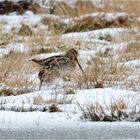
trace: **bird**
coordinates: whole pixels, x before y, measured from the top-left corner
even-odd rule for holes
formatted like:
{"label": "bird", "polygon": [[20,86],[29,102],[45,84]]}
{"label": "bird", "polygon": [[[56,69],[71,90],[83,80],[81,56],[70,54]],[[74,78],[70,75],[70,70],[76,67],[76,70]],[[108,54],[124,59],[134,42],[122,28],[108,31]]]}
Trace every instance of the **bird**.
{"label": "bird", "polygon": [[40,80],[39,90],[41,90],[42,84],[44,81],[49,82],[56,78],[56,77],[60,77],[61,75],[61,73],[66,73],[68,71],[72,71],[76,68],[77,64],[83,73],[84,75],[84,71],[81,66],[78,60],[78,51],[73,48],[69,49],[65,54],[61,55],[57,55],[43,59],[39,60],[35,59],[32,59],[30,60],[40,65],[41,68],[38,74],[38,77]]}

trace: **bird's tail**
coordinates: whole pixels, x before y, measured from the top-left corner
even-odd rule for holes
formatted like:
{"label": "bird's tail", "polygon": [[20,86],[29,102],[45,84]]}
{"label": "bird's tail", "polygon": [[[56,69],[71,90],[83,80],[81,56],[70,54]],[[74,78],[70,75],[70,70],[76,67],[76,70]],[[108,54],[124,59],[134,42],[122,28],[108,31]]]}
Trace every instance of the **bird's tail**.
{"label": "bird's tail", "polygon": [[36,59],[30,59],[30,61],[32,61],[40,65],[41,65],[41,61]]}

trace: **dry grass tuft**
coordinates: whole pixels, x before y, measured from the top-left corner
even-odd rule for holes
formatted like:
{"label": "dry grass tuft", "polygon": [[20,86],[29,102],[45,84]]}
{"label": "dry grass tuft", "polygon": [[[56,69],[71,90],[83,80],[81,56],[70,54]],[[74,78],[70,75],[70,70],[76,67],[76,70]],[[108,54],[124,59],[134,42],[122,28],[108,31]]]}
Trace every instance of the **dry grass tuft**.
{"label": "dry grass tuft", "polygon": [[66,89],[65,91],[64,89],[65,95],[73,94],[76,94],[76,90],[75,92],[74,89]]}
{"label": "dry grass tuft", "polygon": [[53,14],[58,15],[64,15],[72,17],[77,16],[79,16],[85,14],[97,12],[121,12],[132,13],[132,12],[138,16],[140,16],[139,8],[140,6],[140,2],[138,1],[129,1],[123,0],[125,1],[119,0],[115,0],[109,1],[111,0],[101,1],[102,2],[98,4],[100,6],[96,6],[91,2],[93,1],[87,0],[88,1],[81,0],[77,0],[74,7],[70,7],[70,5],[66,2],[55,1],[51,1],[52,3],[55,2],[54,9],[54,10]]}
{"label": "dry grass tuft", "polygon": [[[75,6],[73,7],[72,7],[66,2],[54,1],[50,1],[55,4],[54,5],[52,4],[54,6],[54,10],[53,14],[55,15],[59,15],[61,17],[59,18],[54,17],[54,18],[48,16],[43,18],[42,21],[45,25],[49,25],[49,29],[55,33],[53,34],[55,34],[67,33],[72,32],[89,31],[90,30],[106,28],[111,27],[123,27],[127,28],[128,27],[139,26],[138,21],[137,23],[136,16],[137,18],[139,14],[140,15],[138,11],[139,11],[140,2],[124,1],[126,2],[120,1],[105,1],[101,2],[101,6],[102,4],[105,6],[98,7],[93,4],[92,1],[79,1],[79,0],[75,2]],[[108,12],[111,13],[126,12],[126,15],[118,16],[118,17],[111,20],[106,20],[106,15]],[[62,15],[64,15],[68,17],[72,17],[71,20],[72,20],[72,24],[70,25],[63,21]],[[90,15],[89,16],[87,15],[82,18],[76,18],[74,17],[79,17],[84,15],[85,14],[94,13],[96,12],[101,13],[97,16],[93,17]],[[133,10],[133,14],[132,12]]]}
{"label": "dry grass tuft", "polygon": [[42,96],[39,95],[39,96],[33,98],[33,104],[35,105],[39,105],[52,104],[57,104],[57,99],[56,98],[48,100],[44,100]]}
{"label": "dry grass tuft", "polygon": [[2,33],[1,31],[0,36],[0,48],[3,47],[4,47],[8,44],[12,42],[13,42],[15,36],[15,32],[14,31],[10,33]]}
{"label": "dry grass tuft", "polygon": [[112,116],[107,115],[105,112],[103,107],[97,103],[95,104],[86,105],[85,109],[84,107],[82,107],[79,103],[78,106],[80,107],[80,111],[81,110],[83,114],[83,118],[88,120],[91,121],[107,121],[112,122],[113,120]]}
{"label": "dry grass tuft", "polygon": [[49,30],[53,31],[56,35],[57,32],[57,34],[61,34],[62,33],[66,30],[67,26],[67,24],[66,24],[59,19],[54,19],[50,17],[44,17],[41,22],[45,25],[48,25],[49,26]]}
{"label": "dry grass tuft", "polygon": [[137,39],[136,41],[128,44],[128,46],[121,51],[120,54],[121,58],[120,56],[121,60],[122,61],[128,62],[126,61],[128,61],[140,59],[140,43]]}
{"label": "dry grass tuft", "polygon": [[[61,112],[61,111],[58,107],[58,103],[57,98],[52,99],[48,100],[44,100],[42,96],[41,98],[40,94],[39,96],[33,98],[33,104],[36,105],[44,105],[44,107],[43,111],[56,112]],[[45,108],[45,106],[46,106],[49,105],[49,108]]]}
{"label": "dry grass tuft", "polygon": [[[84,105],[84,107],[79,104],[78,105],[83,115],[83,119],[86,119],[92,121],[112,121],[110,122],[115,121],[121,121],[125,119],[129,119],[131,112],[130,114],[125,111],[127,108],[127,104],[123,100],[119,100],[113,103],[109,106],[104,106],[97,103],[90,103],[86,105]],[[136,116],[134,117],[136,120],[137,116],[136,118],[137,113],[132,111],[133,112],[133,116]]]}
{"label": "dry grass tuft", "polygon": [[[116,16],[116,18],[109,20],[105,17],[107,17],[106,13],[101,13],[94,17],[92,15],[88,15],[76,18],[70,19],[71,21],[71,25],[68,24],[63,21],[63,19],[57,18],[45,17],[42,19],[42,23],[49,26],[49,30],[53,31],[56,35],[56,33],[59,34],[64,33],[75,32],[88,31],[97,29],[101,29],[111,27],[131,27],[136,24],[135,21],[135,17],[132,15],[127,15],[129,14],[124,15]],[[115,14],[114,15],[115,17]]]}
{"label": "dry grass tuft", "polygon": [[88,61],[88,65],[89,65],[86,70],[86,74],[84,75],[75,76],[78,83],[78,87],[81,88],[93,88],[91,87],[97,88],[110,87],[118,86],[123,87],[122,81],[128,76],[130,70],[123,65],[120,65],[119,62],[116,61],[112,59],[104,58],[98,56],[94,58],[93,59],[92,57],[90,61]]}
{"label": "dry grass tuft", "polygon": [[4,88],[6,89],[1,89],[0,92],[0,96],[9,96],[14,95],[13,91],[12,90],[7,88],[8,89]]}
{"label": "dry grass tuft", "polygon": [[111,105],[111,109],[114,113],[116,110],[118,111],[122,110],[127,109],[127,104],[122,100],[120,100],[116,102]]}
{"label": "dry grass tuft", "polygon": [[12,52],[10,54],[3,59],[0,65],[0,83],[2,83],[7,87],[9,87],[12,91],[16,92],[13,94],[21,94],[26,93],[33,90],[34,85],[30,82],[28,82],[28,79],[26,74],[30,74],[31,70],[27,63],[25,63],[27,56],[23,54]]}
{"label": "dry grass tuft", "polygon": [[[118,18],[111,20],[113,21],[109,21],[105,18],[106,16],[106,14],[102,13],[100,14],[96,17],[93,17],[89,15],[89,16],[84,17],[80,20],[76,21],[75,22],[74,26],[71,27],[66,29],[65,32],[65,33],[72,32],[90,31],[91,30],[100,29],[112,27],[131,27],[133,24],[133,17],[128,15],[122,16],[116,17]],[[131,18],[132,20],[132,21],[130,20]]]}
{"label": "dry grass tuft", "polygon": [[22,22],[21,27],[19,30],[18,34],[22,36],[30,36],[34,35],[34,34],[30,27],[27,25],[23,23]]}
{"label": "dry grass tuft", "polygon": [[107,8],[109,12],[110,11],[116,10],[114,11],[118,12],[122,12],[133,13],[137,16],[140,16],[139,8],[140,6],[140,2],[138,1],[131,1],[123,0],[125,1],[119,0],[113,0],[114,6],[111,7],[111,6]]}
{"label": "dry grass tuft", "polygon": [[51,104],[49,108],[49,112],[63,112],[58,108],[57,104]]}
{"label": "dry grass tuft", "polygon": [[49,53],[53,52],[53,49],[51,48],[45,48],[41,47],[37,49],[32,49],[30,52],[31,57],[33,55],[35,55],[45,53]]}
{"label": "dry grass tuft", "polygon": [[71,98],[69,97],[65,94],[61,97],[58,98],[57,93],[54,94],[57,94],[53,97],[49,99],[45,99],[41,96],[40,95],[33,98],[33,104],[36,105],[44,105],[49,104],[49,105],[53,104],[57,105],[62,104],[60,105],[65,104],[71,104],[73,102],[74,98],[72,96]]}

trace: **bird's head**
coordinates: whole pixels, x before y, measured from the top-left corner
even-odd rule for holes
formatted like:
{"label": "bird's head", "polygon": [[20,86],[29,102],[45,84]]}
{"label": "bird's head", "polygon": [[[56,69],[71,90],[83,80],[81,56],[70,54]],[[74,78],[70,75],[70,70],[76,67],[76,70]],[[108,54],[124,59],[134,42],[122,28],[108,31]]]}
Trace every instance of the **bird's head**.
{"label": "bird's head", "polygon": [[68,50],[65,55],[71,58],[71,59],[75,58],[73,59],[77,58],[78,54],[78,51],[73,48],[72,48]]}

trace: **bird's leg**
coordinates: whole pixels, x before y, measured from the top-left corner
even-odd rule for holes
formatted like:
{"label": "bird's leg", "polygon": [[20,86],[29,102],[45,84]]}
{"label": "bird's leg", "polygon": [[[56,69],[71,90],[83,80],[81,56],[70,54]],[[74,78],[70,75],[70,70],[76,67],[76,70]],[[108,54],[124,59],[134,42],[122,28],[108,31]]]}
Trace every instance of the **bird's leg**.
{"label": "bird's leg", "polygon": [[39,90],[41,90],[41,88],[45,75],[45,68],[41,69],[38,75],[38,76],[40,80]]}
{"label": "bird's leg", "polygon": [[42,85],[43,81],[44,80],[40,80],[39,90],[41,90]]}
{"label": "bird's leg", "polygon": [[76,57],[76,61],[80,69],[82,70],[83,74],[85,74],[85,73],[80,64],[77,58]]}

